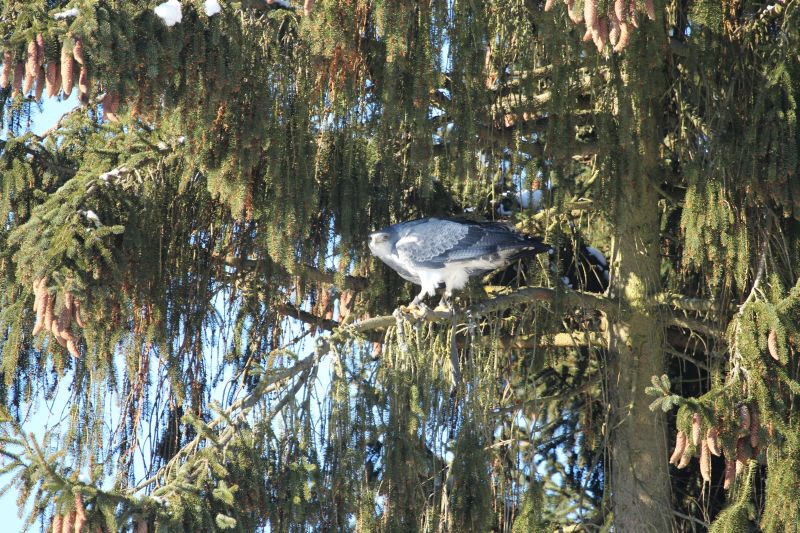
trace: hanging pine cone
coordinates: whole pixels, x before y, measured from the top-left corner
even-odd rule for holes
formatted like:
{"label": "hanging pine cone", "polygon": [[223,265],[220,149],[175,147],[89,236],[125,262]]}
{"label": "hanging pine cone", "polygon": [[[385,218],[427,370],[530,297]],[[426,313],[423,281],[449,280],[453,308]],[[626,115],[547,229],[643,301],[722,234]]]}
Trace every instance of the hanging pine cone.
{"label": "hanging pine cone", "polygon": [[38,55],[39,49],[37,44],[35,40],[31,40],[28,44],[27,49],[27,53],[25,67],[25,75],[35,79],[37,65],[39,64]]}
{"label": "hanging pine cone", "polygon": [[113,122],[118,122],[119,120],[116,114],[119,103],[119,95],[114,91],[107,91],[102,101],[103,119]]}
{"label": "hanging pine cone", "polygon": [[42,101],[42,95],[44,92],[46,81],[46,74],[44,69],[40,67],[37,73],[36,82],[35,101]]}
{"label": "hanging pine cone", "polygon": [[45,61],[45,46],[44,39],[42,34],[37,34],[36,38],[37,54],[37,64],[36,66],[37,70],[43,66]]}
{"label": "hanging pine cone", "polygon": [[52,525],[51,530],[52,533],[61,533],[62,529],[62,525],[63,519],[61,515],[57,514],[56,513],[53,517]]}
{"label": "hanging pine cone", "polygon": [[46,93],[48,98],[55,96],[58,92],[60,88],[56,86],[56,82],[58,70],[58,66],[55,61],[50,61],[46,66],[45,73],[45,77]]}
{"label": "hanging pine cone", "polygon": [[85,66],[81,68],[79,77],[78,86],[78,94],[80,102],[85,105],[89,103],[89,79],[87,70]]}
{"label": "hanging pine cone", "polygon": [[66,38],[62,46],[61,57],[61,83],[64,94],[65,97],[69,97],[72,91],[74,83],[74,65],[71,51],[68,47],[68,43]]}
{"label": "hanging pine cone", "polygon": [[687,443],[687,439],[686,434],[682,431],[678,431],[676,437],[676,441],[674,450],[670,458],[669,463],[675,465],[677,465],[684,453]]}
{"label": "hanging pine cone", "polygon": [[719,446],[718,438],[719,432],[717,428],[713,427],[708,429],[706,437],[706,441],[708,445],[710,451],[713,455],[717,456],[721,456],[721,450]]}
{"label": "hanging pine cone", "polygon": [[65,515],[63,520],[62,525],[61,533],[74,533],[74,525],[76,513],[74,511],[66,515]]}
{"label": "hanging pine cone", "polygon": [[735,480],[736,476],[736,469],[735,462],[725,458],[724,484],[723,485],[726,490],[730,489]]}
{"label": "hanging pine cone", "polygon": [[701,435],[701,417],[699,413],[694,413],[692,419],[692,442],[693,446],[697,447],[700,445]]}
{"label": "hanging pine cone", "polygon": [[73,53],[74,60],[78,63],[83,66],[84,64],[84,58],[82,41],[79,37],[74,40]]}
{"label": "hanging pine cone", "polygon": [[82,531],[83,526],[87,520],[87,516],[86,514],[84,505],[80,494],[75,494],[74,499],[76,514],[74,527],[74,531],[78,533]]}
{"label": "hanging pine cone", "polygon": [[775,329],[771,329],[769,333],[767,342],[768,348],[770,355],[775,361],[780,362],[779,352],[778,348],[777,339],[777,333]]}
{"label": "hanging pine cone", "polygon": [[701,476],[705,482],[711,482],[711,465],[710,452],[709,447],[707,441],[703,441],[701,446],[700,459],[699,458]]}

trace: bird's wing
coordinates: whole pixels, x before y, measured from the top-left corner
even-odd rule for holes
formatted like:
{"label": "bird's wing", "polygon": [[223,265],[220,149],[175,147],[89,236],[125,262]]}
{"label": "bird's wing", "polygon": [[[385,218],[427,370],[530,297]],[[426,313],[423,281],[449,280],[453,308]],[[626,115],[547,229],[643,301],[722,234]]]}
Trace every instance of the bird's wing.
{"label": "bird's wing", "polygon": [[520,235],[507,226],[501,224],[429,219],[423,222],[398,229],[401,236],[395,245],[398,255],[404,263],[424,268],[443,268],[445,264],[473,262],[478,259],[493,259],[492,263],[502,264],[516,254],[528,250],[544,251],[549,248],[539,242]]}

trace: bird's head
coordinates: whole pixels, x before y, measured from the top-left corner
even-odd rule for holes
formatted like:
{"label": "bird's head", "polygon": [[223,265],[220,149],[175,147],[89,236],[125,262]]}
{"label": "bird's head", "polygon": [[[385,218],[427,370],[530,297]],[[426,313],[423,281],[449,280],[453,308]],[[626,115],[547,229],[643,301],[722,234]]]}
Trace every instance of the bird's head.
{"label": "bird's head", "polygon": [[373,254],[379,257],[384,257],[390,255],[394,240],[392,234],[386,231],[377,231],[370,234],[369,248]]}

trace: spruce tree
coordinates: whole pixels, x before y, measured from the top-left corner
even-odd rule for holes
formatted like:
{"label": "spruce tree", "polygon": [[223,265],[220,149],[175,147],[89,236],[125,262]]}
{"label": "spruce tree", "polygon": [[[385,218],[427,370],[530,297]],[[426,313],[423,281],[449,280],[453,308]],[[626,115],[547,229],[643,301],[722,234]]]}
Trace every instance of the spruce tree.
{"label": "spruce tree", "polygon": [[[399,2],[368,0],[120,2],[7,0],[0,5],[0,100],[5,137],[0,142],[0,422],[5,487],[30,504],[28,530],[172,532],[216,531],[503,532],[542,531],[797,531],[800,520],[800,413],[800,177],[797,95],[800,90],[800,3],[626,0],[514,0]],[[367,234],[393,222],[431,215],[502,219],[555,245],[557,253],[523,265],[512,281],[489,276],[460,294],[453,313],[401,311],[415,290],[368,254]],[[601,294],[562,284],[563,269],[577,258],[584,242],[602,250],[611,261],[609,288]],[[41,106],[75,92],[82,105],[40,136],[28,131]],[[59,393],[67,398],[62,419],[44,434],[33,434],[28,413],[46,408]]]}

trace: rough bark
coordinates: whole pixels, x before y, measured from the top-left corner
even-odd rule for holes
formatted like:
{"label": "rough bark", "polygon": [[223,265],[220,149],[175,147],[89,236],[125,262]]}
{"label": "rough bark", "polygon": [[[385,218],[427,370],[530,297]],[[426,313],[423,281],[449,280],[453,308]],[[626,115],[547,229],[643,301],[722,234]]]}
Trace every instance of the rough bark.
{"label": "rough bark", "polygon": [[[611,358],[609,370],[609,392],[612,407],[610,441],[611,476],[610,484],[615,530],[621,533],[670,532],[672,519],[665,421],[663,414],[649,410],[650,398],[645,392],[652,375],[662,375],[664,368],[664,324],[652,302],[661,289],[659,247],[660,210],[658,193],[652,182],[659,183],[659,148],[663,132],[663,98],[665,82],[659,75],[666,53],[659,35],[649,35],[649,39],[638,46],[636,52],[652,59],[650,65],[631,52],[622,67],[621,82],[630,98],[620,102],[619,112],[620,136],[620,174],[613,256],[616,267],[611,290],[620,298],[624,312],[617,320],[611,320],[608,329]],[[655,24],[652,33],[659,33]]]}
{"label": "rough bark", "polygon": [[611,355],[609,390],[612,401],[611,464],[611,488],[615,529],[622,533],[670,531],[671,518],[667,451],[663,415],[649,409],[650,398],[643,392],[652,376],[663,374],[663,327],[648,300],[659,291],[658,222],[657,195],[644,179],[630,179],[632,193],[621,200],[619,219],[619,236],[614,244],[618,265],[616,289],[631,311],[609,324],[609,343]]}

